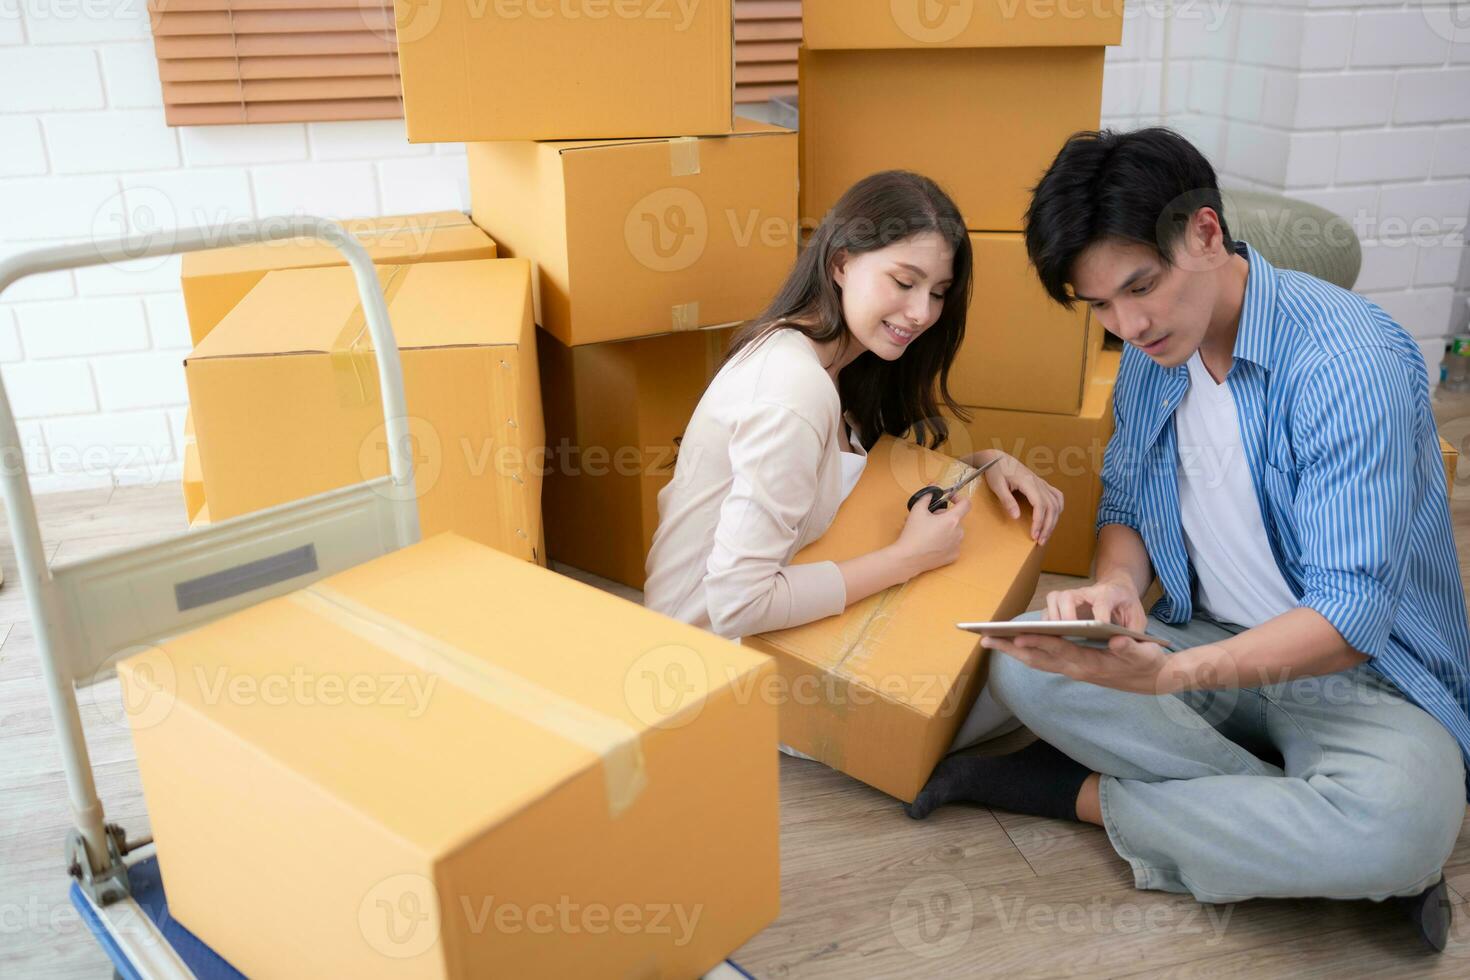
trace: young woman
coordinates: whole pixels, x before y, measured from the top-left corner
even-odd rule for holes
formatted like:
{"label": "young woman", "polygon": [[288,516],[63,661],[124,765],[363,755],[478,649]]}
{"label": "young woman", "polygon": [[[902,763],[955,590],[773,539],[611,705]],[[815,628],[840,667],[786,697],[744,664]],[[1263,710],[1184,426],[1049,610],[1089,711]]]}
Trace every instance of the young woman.
{"label": "young woman", "polygon": [[[934,448],[948,436],[936,402],[936,390],[954,415],[968,419],[946,389],[948,373],[963,339],[971,285],[971,248],[962,216],[937,184],[917,174],[895,171],[872,175],[850,188],[819,227],[767,311],[740,330],[684,433],[673,479],[658,495],[659,522],[646,563],[645,606],[730,638],[791,627],[840,613],[850,604],[958,558],[969,499],[936,514],[915,506],[893,544],[847,561],[790,564],[795,553],[825,532],[862,471],[867,451],[884,432],[902,437],[912,429],[919,442]],[[972,466],[1002,457],[985,477],[1012,516],[1019,517],[1018,493],[1033,505],[1032,537],[1045,544],[1062,510],[1062,495],[1010,456],[986,449],[965,459]]]}

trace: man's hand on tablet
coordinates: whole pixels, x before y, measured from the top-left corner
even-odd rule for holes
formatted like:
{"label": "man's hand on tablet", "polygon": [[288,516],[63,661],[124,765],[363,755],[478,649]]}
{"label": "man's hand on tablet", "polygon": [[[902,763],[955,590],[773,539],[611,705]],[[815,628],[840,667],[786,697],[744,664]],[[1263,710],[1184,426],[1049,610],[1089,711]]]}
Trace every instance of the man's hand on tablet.
{"label": "man's hand on tablet", "polygon": [[1131,581],[1119,579],[1101,581],[1076,589],[1049,592],[1047,596],[1045,620],[1076,620],[1093,619],[1103,622],[1108,622],[1141,632],[1146,630],[1147,618],[1140,597]]}
{"label": "man's hand on tablet", "polygon": [[1156,695],[1174,692],[1168,687],[1174,680],[1163,673],[1169,657],[1167,651],[1158,644],[1137,641],[1125,636],[1115,636],[1108,643],[1108,654],[1102,655],[1096,647],[1085,647],[1061,637],[1030,634],[1012,638],[986,637],[982,645],[1005,653],[1033,668],[1067,676],[1073,679],[1127,692]]}

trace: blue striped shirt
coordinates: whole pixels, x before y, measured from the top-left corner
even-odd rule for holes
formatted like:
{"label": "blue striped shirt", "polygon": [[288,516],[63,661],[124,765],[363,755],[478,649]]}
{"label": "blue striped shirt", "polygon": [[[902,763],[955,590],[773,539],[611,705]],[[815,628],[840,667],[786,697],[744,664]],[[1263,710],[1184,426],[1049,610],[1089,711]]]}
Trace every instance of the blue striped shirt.
{"label": "blue striped shirt", "polygon": [[[1237,405],[1242,441],[1274,558],[1300,606],[1316,609],[1381,674],[1452,732],[1470,764],[1470,629],[1453,536],[1442,462],[1422,354],[1407,332],[1378,306],[1348,291],[1299,272],[1277,269],[1242,242],[1250,267],[1228,383]],[[1182,623],[1193,617],[1195,578],[1185,546],[1177,484],[1178,454],[1173,415],[1189,385],[1188,365],[1166,370],[1130,344],[1124,352],[1114,400],[1116,430],[1105,454],[1098,525],[1122,524],[1139,532],[1166,594],[1151,612],[1166,623]]]}

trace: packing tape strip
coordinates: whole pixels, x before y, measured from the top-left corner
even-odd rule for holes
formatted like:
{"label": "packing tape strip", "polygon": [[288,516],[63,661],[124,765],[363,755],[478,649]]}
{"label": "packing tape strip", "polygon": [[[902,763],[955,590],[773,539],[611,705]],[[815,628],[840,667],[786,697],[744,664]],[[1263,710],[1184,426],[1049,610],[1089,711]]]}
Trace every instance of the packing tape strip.
{"label": "packing tape strip", "polygon": [[[377,370],[371,348],[363,349],[359,346],[364,338],[371,340],[366,321],[365,311],[360,300],[330,345],[328,354],[339,403],[342,407],[353,407],[377,401]],[[385,305],[389,308],[406,278],[405,271],[409,264],[397,264],[392,266],[386,282],[382,283]]]}
{"label": "packing tape strip", "polygon": [[647,784],[647,771],[638,732],[627,724],[571,700],[520,675],[478,657],[359,602],[329,586],[319,583],[287,596],[299,606],[425,672],[435,674],[485,702],[520,719],[588,749],[601,758],[609,815],[616,818],[635,801]]}
{"label": "packing tape strip", "polygon": [[691,176],[700,174],[701,168],[699,141],[697,137],[676,137],[668,140],[670,152],[670,172],[673,177]]}
{"label": "packing tape strip", "polygon": [[677,332],[684,332],[698,329],[700,316],[700,305],[698,301],[679,304],[672,306],[672,331]]}

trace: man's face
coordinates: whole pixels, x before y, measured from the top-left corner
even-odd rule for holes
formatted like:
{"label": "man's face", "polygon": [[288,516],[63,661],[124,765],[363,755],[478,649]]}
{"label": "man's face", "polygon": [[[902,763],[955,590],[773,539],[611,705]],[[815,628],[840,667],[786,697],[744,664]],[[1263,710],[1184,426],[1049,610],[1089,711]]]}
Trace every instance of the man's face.
{"label": "man's face", "polygon": [[1094,316],[1108,332],[1139,348],[1162,367],[1172,368],[1185,363],[1202,344],[1217,300],[1217,279],[1212,270],[1190,271],[1194,263],[1187,261],[1165,265],[1148,246],[1117,239],[1102,239],[1083,251],[1074,264],[1071,283],[1074,295],[1089,304]]}

